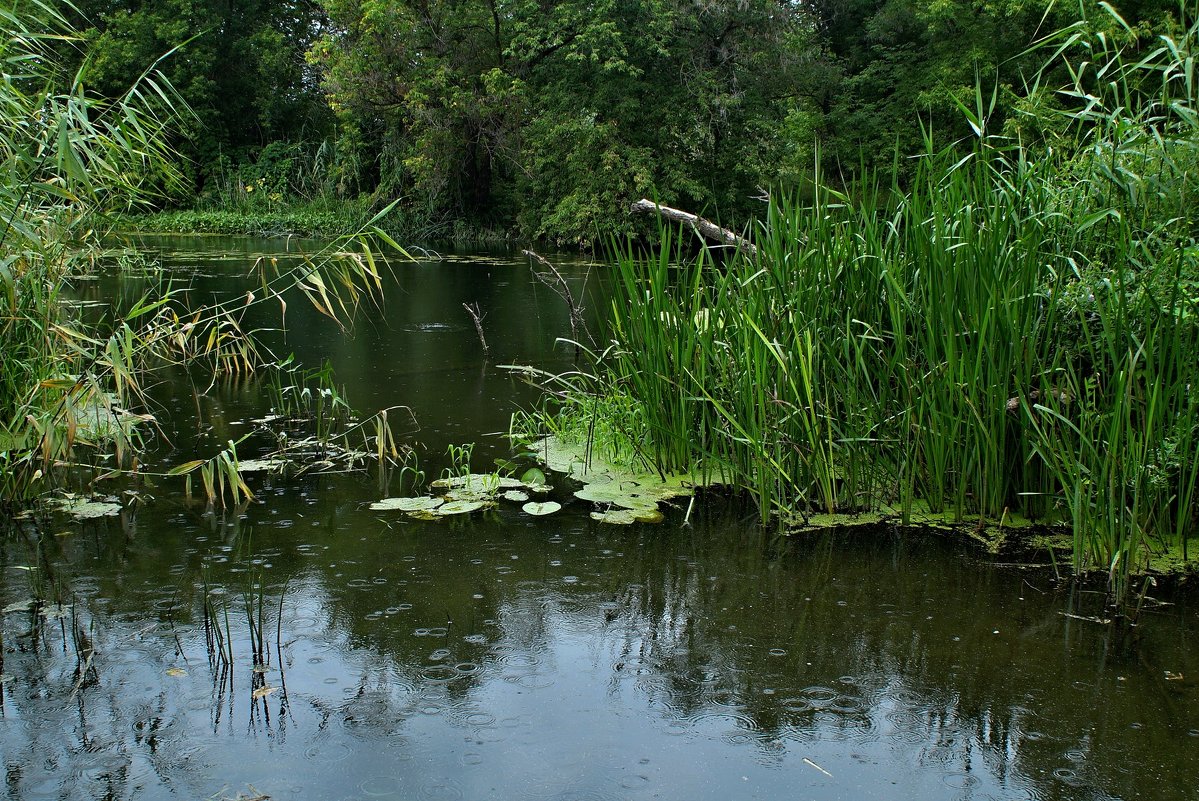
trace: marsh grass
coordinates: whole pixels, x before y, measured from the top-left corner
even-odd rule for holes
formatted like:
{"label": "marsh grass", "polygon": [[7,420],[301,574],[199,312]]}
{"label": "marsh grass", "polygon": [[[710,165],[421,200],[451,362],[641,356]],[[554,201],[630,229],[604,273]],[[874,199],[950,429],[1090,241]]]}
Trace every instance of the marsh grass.
{"label": "marsh grass", "polygon": [[[161,197],[180,182],[170,144],[174,122],[189,112],[153,67],[117,100],[100,100],[86,89],[87,58],[75,75],[62,71],[61,48],[82,46],[57,5],[33,2],[0,13],[0,58],[6,77],[0,84],[0,106],[8,119],[29,121],[0,131],[0,340],[0,503],[12,508],[65,484],[138,473],[142,429],[155,425],[143,389],[151,372],[170,365],[201,366],[217,376],[245,377],[276,361],[243,326],[248,307],[265,303],[286,311],[285,297],[298,290],[320,312],[347,329],[361,303],[378,301],[387,262],[377,254],[379,243],[403,259],[408,254],[376,226],[390,209],[375,212],[357,231],[286,267],[268,258],[256,263],[257,287],[243,296],[194,308],[165,281],[100,321],[86,320],[67,302],[73,278],[91,267],[101,252],[95,227],[107,213],[140,207]],[[230,495],[234,505],[251,494],[238,474],[235,448],[231,445],[212,457],[192,462],[171,474],[199,472],[210,501]],[[385,426],[373,417],[370,422],[379,432],[378,453],[395,451]],[[318,413],[318,425],[331,417]]]}
{"label": "marsh grass", "polygon": [[774,196],[761,226],[752,232],[757,254],[703,249],[693,256],[684,232],[664,229],[656,251],[614,246],[617,280],[612,319],[614,343],[586,383],[552,401],[544,426],[593,431],[621,428],[612,418],[634,417],[646,435],[623,449],[667,472],[685,471],[703,463],[724,464],[754,499],[763,518],[787,527],[818,513],[890,512],[908,522],[916,508],[968,526],[1016,515],[1072,530],[1074,571],[1101,569],[1119,599],[1156,552],[1185,547],[1196,525],[1199,434],[1199,269],[1194,226],[1196,153],[1199,143],[1193,58],[1199,30],[1193,20],[1133,58],[1083,24],[1049,37],[1050,64],[1067,63],[1072,82],[1061,91],[1059,139],[1029,145],[987,132],[994,101],[979,90],[973,108],[962,108],[977,135],[974,142],[937,150],[931,133],[904,186],[882,173],[840,192],[819,181],[811,199]]}
{"label": "marsh grass", "polygon": [[171,164],[168,141],[171,122],[187,110],[172,104],[170,87],[149,70],[124,94],[112,101],[100,101],[86,91],[83,71],[71,74],[61,70],[61,49],[77,44],[63,16],[67,7],[31,1],[0,12],[0,58],[5,76],[0,85],[0,108],[11,123],[0,134],[0,304],[0,474],[0,498],[23,498],[41,489],[53,465],[69,457],[75,445],[103,441],[123,458],[131,448],[128,426],[88,424],[121,417],[122,404],[136,391],[131,368],[132,339],[123,324],[106,333],[83,330],[63,302],[69,274],[87,265],[92,213],[126,208],[178,183],[179,173]]}

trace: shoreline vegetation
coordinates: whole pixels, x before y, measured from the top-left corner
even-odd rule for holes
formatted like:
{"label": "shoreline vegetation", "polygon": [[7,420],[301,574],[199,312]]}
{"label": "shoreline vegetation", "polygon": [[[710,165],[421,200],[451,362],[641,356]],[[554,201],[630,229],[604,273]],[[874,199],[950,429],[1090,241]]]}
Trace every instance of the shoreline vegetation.
{"label": "shoreline vegetation", "polygon": [[433,223],[408,217],[400,210],[393,210],[383,217],[375,220],[379,205],[368,201],[330,199],[314,202],[282,202],[276,206],[263,209],[239,207],[235,204],[202,208],[178,209],[119,215],[112,218],[111,225],[120,232],[155,234],[210,234],[267,237],[337,238],[356,234],[369,224],[377,227],[397,242],[450,242],[466,244],[512,244],[518,241],[515,231],[491,228],[461,220]]}
{"label": "shoreline vegetation", "polygon": [[[392,171],[458,199],[452,204],[402,202],[398,184],[345,199],[344,149],[273,141],[242,165],[216,158],[193,208],[142,215],[197,181],[177,164],[172,144],[198,119],[164,76],[151,68],[118,94],[92,91],[85,79],[110,62],[78,56],[88,50],[55,7],[36,3],[8,10],[3,55],[13,72],[0,86],[0,102],[17,124],[0,134],[4,227],[0,267],[0,504],[10,511],[48,492],[136,474],[148,412],[140,387],[157,364],[192,365],[214,374],[296,376],[238,325],[246,303],[279,304],[283,291],[298,291],[339,324],[382,290],[382,272],[363,230],[407,256],[396,240],[505,241],[511,229],[559,243],[606,242],[616,278],[609,342],[588,350],[589,369],[553,379],[543,407],[513,425],[528,440],[547,435],[641,471],[674,474],[719,470],[753,501],[762,524],[789,530],[884,515],[982,528],[1021,520],[1069,533],[1072,573],[1102,572],[1117,603],[1136,593],[1135,578],[1166,557],[1193,570],[1199,542],[1199,135],[1199,14],[1183,3],[1154,38],[1109,7],[1044,38],[1030,51],[1044,63],[1013,99],[1011,83],[950,93],[948,103],[971,134],[946,146],[928,121],[918,148],[896,145],[889,166],[875,155],[832,179],[818,147],[793,145],[818,141],[813,124],[768,127],[771,54],[748,49],[817,35],[788,12],[767,11],[744,34],[732,18],[723,33],[745,47],[710,70],[713,127],[695,152],[625,142],[630,125],[559,112],[578,103],[533,109],[533,85],[590,85],[562,79],[579,69],[611,91],[635,81],[664,49],[621,47],[608,63],[598,57],[619,29],[586,18],[577,37],[555,46],[518,25],[528,40],[501,47],[496,58],[514,72],[486,69],[479,96],[411,76],[427,93],[386,108],[412,140],[357,163],[356,175]],[[167,284],[100,322],[88,322],[66,302],[70,281],[97,259],[99,219],[146,230],[339,237],[338,244],[287,274],[262,268],[260,294],[194,309]],[[752,247],[703,246],[692,225],[651,227],[610,210],[652,191],[671,152],[674,187],[661,201],[696,200],[698,212],[736,194],[735,212],[762,210],[741,234]],[[342,116],[376,106],[376,83],[352,80],[382,68],[327,40],[311,43]],[[210,503],[249,497],[232,441],[226,450],[163,475],[200,475]],[[382,411],[372,434],[354,446],[383,462],[401,456]],[[468,159],[434,111],[443,100],[472,125]],[[720,95],[718,77],[738,85],[737,57],[760,68],[742,96]],[[761,122],[763,142],[728,142],[730,120]],[[558,158],[566,140],[584,143],[601,161]],[[778,189],[749,194],[784,154]],[[695,171],[738,177],[719,189],[693,182]],[[665,14],[661,38],[682,49],[679,31],[676,18]],[[331,3],[333,19],[355,18],[359,4]],[[635,123],[650,104],[617,104]],[[492,185],[492,157],[512,173]],[[734,113],[749,98],[759,105],[757,117]],[[343,138],[366,135],[345,116]],[[527,166],[513,156],[519,144],[535,155]],[[671,116],[674,136],[694,122]]]}
{"label": "shoreline vegetation", "polygon": [[1135,62],[1102,36],[1086,40],[1078,29],[1059,32],[1058,41],[1086,47],[1093,59],[1061,93],[1088,101],[1075,111],[1061,111],[1057,141],[1036,148],[987,130],[994,99],[978,91],[973,106],[962,108],[976,134],[972,146],[936,149],[930,133],[905,182],[896,167],[841,190],[818,180],[813,199],[772,196],[765,219],[737,246],[705,247],[693,256],[695,226],[662,227],[659,247],[614,244],[617,277],[610,347],[592,355],[591,369],[553,382],[544,408],[517,425],[528,438],[549,434],[618,463],[668,473],[721,468],[755,500],[761,521],[786,530],[892,515],[904,524],[927,519],[980,528],[1018,519],[1069,533],[1073,573],[1102,572],[1119,602],[1134,592],[1135,577],[1166,560],[1193,569],[1199,542],[1199,246],[1195,245],[1199,127],[1192,62],[1199,24]]}
{"label": "shoreline vegetation", "polygon": [[72,300],[72,285],[109,255],[102,245],[101,223],[161,201],[164,192],[184,181],[170,142],[191,112],[161,74],[149,69],[115,99],[100,98],[88,89],[89,64],[68,72],[60,48],[83,46],[61,8],[33,2],[4,11],[0,57],[10,72],[0,84],[0,105],[12,119],[27,121],[0,132],[0,165],[6,178],[0,185],[0,342],[0,507],[9,523],[29,506],[56,494],[92,496],[107,482],[119,482],[128,504],[138,504],[143,479],[178,477],[190,487],[192,475],[200,477],[209,505],[235,504],[252,496],[239,472],[236,445],[232,440],[217,453],[154,475],[140,462],[158,430],[145,390],[155,372],[166,367],[193,368],[207,377],[261,375],[306,402],[291,415],[316,428],[321,450],[373,454],[380,460],[401,458],[383,410],[350,426],[345,413],[322,407],[323,399],[338,399],[324,371],[299,372],[270,353],[242,323],[246,308],[260,303],[282,308],[284,295],[299,294],[340,325],[381,293],[384,268],[371,247],[384,243],[397,258],[409,258],[403,248],[374,226],[390,211],[388,206],[365,218],[354,233],[328,242],[317,253],[288,268],[266,258],[254,265],[257,291],[238,298],[199,304],[161,275],[142,296],[116,303],[97,319]]}

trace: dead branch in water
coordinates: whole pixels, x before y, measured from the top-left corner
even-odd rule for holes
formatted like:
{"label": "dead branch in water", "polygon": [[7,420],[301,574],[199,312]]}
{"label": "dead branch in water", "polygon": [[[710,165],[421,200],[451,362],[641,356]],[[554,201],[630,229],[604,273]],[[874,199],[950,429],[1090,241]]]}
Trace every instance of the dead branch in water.
{"label": "dead branch in water", "polygon": [[552,263],[532,250],[522,250],[524,254],[549,270],[553,277],[553,281],[543,272],[533,270],[533,274],[537,279],[559,295],[568,306],[572,333],[572,341],[580,344],[579,331],[583,331],[594,346],[595,342],[587,329],[583,315],[584,307],[576,301],[567,282],[560,272]]}
{"label": "dead branch in water", "polygon": [[485,338],[482,324],[482,320],[485,315],[481,313],[478,303],[471,304],[463,303],[463,307],[471,317],[475,326],[479,340],[482,346],[484,357],[488,357],[489,353],[489,347]]}

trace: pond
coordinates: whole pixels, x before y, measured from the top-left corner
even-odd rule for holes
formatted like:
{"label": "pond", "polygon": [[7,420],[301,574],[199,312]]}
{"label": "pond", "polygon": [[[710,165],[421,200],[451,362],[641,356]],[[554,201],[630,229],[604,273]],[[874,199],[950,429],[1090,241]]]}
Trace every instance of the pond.
{"label": "pond", "polygon": [[[533,518],[512,505],[435,522],[368,508],[395,487],[370,472],[248,477],[257,499],[243,509],[212,513],[184,496],[180,478],[146,484],[147,502],[119,517],[24,527],[0,541],[1,632],[0,751],[5,799],[589,799],[1199,799],[1199,598],[1192,591],[1151,592],[1137,627],[1105,621],[1101,594],[1057,580],[1052,567],[1001,563],[967,543],[893,528],[778,538],[729,498],[669,510],[661,525],[608,526],[559,485],[560,514]],[[531,364],[547,370],[570,369],[569,322],[563,301],[534,279],[524,256],[462,252],[395,267],[382,311],[366,310],[349,335],[299,302],[288,305],[285,330],[265,334],[277,350],[312,366],[328,358],[356,409],[408,405],[416,422],[407,436],[430,475],[446,467],[446,446],[473,442],[477,470],[510,453],[503,437],[511,411],[534,404],[537,392],[496,365]],[[252,378],[209,385],[174,374],[153,388],[163,429],[155,443],[154,470],[213,452],[269,411],[264,389]],[[248,264],[261,253],[287,259],[295,243],[179,236],[142,242],[196,296],[245,291]],[[605,306],[602,268],[563,258],[561,271],[598,316]],[[79,289],[86,300],[132,297],[152,275],[101,276]],[[462,303],[478,302],[492,352],[487,361]],[[213,637],[232,658],[227,665],[213,656]],[[266,313],[255,325],[280,327]]]}

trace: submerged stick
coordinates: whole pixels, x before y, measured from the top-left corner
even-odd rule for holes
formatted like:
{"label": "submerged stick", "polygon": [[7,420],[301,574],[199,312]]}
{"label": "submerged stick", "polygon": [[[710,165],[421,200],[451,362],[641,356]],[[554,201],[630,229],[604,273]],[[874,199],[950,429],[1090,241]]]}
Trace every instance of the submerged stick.
{"label": "submerged stick", "polygon": [[828,771],[810,759],[805,757],[802,760],[804,763],[817,770],[829,777],[833,779],[833,775]]}
{"label": "submerged stick", "polygon": [[474,323],[483,351],[485,359],[489,354],[489,347],[486,341],[482,325],[483,314],[480,311],[478,303],[471,304],[463,303],[463,307],[471,317]]}
{"label": "submerged stick", "polygon": [[731,246],[740,248],[752,257],[758,255],[756,246],[740,235],[731,230],[722,227],[695,214],[659,204],[647,199],[641,199],[631,205],[631,212],[655,212],[666,219],[689,224],[700,236]]}

